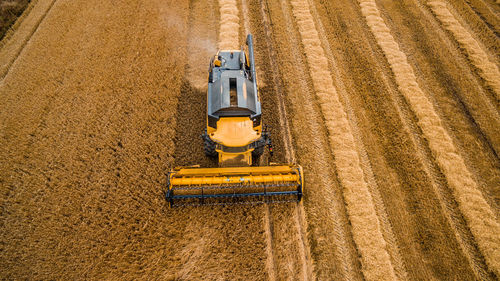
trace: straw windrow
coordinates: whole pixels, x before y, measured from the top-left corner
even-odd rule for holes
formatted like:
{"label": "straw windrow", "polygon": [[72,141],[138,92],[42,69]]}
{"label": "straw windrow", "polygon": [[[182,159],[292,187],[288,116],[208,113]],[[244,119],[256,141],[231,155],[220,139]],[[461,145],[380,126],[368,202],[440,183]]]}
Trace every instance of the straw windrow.
{"label": "straw windrow", "polygon": [[350,124],[333,82],[326,57],[307,2],[299,0],[291,1],[293,13],[297,23],[306,55],[316,95],[320,103],[326,126],[330,135],[329,139],[341,183],[344,189],[344,193],[355,242],[361,255],[364,276],[369,280],[395,280],[395,274],[386,247],[386,242],[381,234],[380,224],[364,174],[360,164],[360,160]]}
{"label": "straw windrow", "polygon": [[239,49],[239,35],[238,37],[239,29],[239,21],[238,10],[236,0],[219,0],[220,14],[220,20],[219,43],[219,49]]}
{"label": "straw windrow", "polygon": [[465,165],[464,161],[457,151],[451,138],[444,128],[439,117],[435,111],[433,106],[418,84],[413,69],[409,64],[405,55],[401,50],[381,16],[374,0],[359,0],[362,13],[365,17],[368,25],[375,37],[378,44],[384,53],[395,76],[396,83],[418,118],[418,123],[429,143],[430,148],[444,174],[449,185],[452,189],[461,211],[464,215],[469,226],[487,263],[496,274],[500,276],[500,227],[490,207],[479,190],[470,172]]}
{"label": "straw windrow", "polygon": [[446,6],[446,3],[439,1],[433,1],[428,3],[431,9],[436,16],[442,23],[445,28],[451,33],[460,45],[466,52],[470,61],[480,72],[481,77],[482,77],[495,93],[497,99],[500,100],[500,72],[496,64],[490,61],[487,54],[480,45],[467,30],[464,26],[463,27]]}

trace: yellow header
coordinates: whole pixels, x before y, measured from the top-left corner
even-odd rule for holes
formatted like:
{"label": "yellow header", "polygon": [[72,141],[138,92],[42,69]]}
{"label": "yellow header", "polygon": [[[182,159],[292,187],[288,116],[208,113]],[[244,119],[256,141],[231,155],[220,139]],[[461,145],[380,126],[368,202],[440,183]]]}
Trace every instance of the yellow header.
{"label": "yellow header", "polygon": [[170,186],[187,185],[202,185],[225,184],[230,184],[253,183],[253,184],[279,182],[290,182],[300,184],[302,184],[302,168],[298,165],[283,165],[279,166],[242,167],[212,168],[182,168],[172,173],[170,177]]}

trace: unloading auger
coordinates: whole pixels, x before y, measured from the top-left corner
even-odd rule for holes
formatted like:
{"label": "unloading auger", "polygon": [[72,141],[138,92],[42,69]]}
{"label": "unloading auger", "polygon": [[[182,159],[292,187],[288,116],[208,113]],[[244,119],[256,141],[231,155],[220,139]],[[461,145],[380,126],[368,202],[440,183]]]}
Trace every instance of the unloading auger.
{"label": "unloading auger", "polygon": [[248,34],[246,43],[248,47],[249,57],[243,50],[220,50],[210,61],[208,81],[207,108],[207,128],[203,135],[205,154],[209,157],[218,158],[219,168],[202,168],[198,166],[178,167],[168,173],[166,198],[171,206],[177,205],[204,204],[222,204],[301,201],[304,181],[302,166],[294,164],[273,164],[266,166],[256,166],[267,145],[272,156],[272,146],[269,132],[262,127],[261,108],[257,85],[254,58],[252,35]]}

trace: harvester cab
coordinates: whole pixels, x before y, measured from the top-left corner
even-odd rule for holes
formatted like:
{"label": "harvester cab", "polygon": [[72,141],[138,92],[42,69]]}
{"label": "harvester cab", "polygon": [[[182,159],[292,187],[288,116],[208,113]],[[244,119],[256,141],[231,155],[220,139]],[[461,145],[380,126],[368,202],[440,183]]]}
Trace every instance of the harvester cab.
{"label": "harvester cab", "polygon": [[203,136],[205,156],[218,158],[219,168],[178,167],[168,173],[166,197],[170,205],[213,204],[250,203],[294,201],[300,201],[302,196],[303,180],[302,166],[293,164],[258,166],[259,158],[263,155],[266,145],[272,156],[272,146],[269,134],[263,127],[260,99],[257,86],[254,58],[252,35],[247,35],[248,56],[243,50],[220,50],[210,61],[208,80],[207,107],[207,126]]}
{"label": "harvester cab", "polygon": [[[203,136],[206,155],[210,157],[218,157],[220,167],[243,166],[250,166],[260,158],[266,145],[271,146],[271,141],[267,132],[263,131],[261,119],[261,107],[258,95],[254,66],[249,61],[244,51],[230,50],[226,51],[219,51],[210,62],[207,101],[207,129]],[[251,60],[254,60],[251,53]]]}

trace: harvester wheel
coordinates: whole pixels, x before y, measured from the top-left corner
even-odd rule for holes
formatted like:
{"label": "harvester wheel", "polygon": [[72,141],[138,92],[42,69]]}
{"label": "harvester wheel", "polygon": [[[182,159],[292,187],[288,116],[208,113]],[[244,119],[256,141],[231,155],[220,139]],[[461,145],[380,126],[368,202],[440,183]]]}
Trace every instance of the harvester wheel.
{"label": "harvester wheel", "polygon": [[264,150],[264,146],[258,146],[260,147],[256,147],[252,152],[252,156],[257,159],[263,154]]}
{"label": "harvester wheel", "polygon": [[213,141],[208,137],[204,138],[204,148],[206,156],[211,157],[217,157],[216,145],[217,144]]}
{"label": "harvester wheel", "polygon": [[267,155],[264,155],[264,147],[262,146],[260,147],[256,147],[252,152],[252,165],[255,166],[259,166],[266,165],[267,157],[264,157]]}

